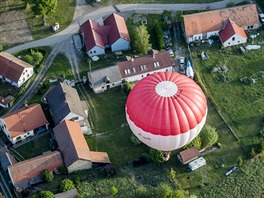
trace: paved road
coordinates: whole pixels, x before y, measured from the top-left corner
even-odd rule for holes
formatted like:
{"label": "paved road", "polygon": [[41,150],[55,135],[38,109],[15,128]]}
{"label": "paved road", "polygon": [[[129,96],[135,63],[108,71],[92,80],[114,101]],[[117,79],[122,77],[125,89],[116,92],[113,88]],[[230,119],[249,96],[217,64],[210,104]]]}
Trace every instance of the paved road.
{"label": "paved road", "polygon": [[[116,9],[112,6],[103,7],[96,10],[96,8],[89,6],[85,5],[84,0],[77,0],[77,3],[73,21],[66,29],[56,34],[43,39],[38,40],[27,43],[5,50],[10,53],[14,53],[26,49],[41,46],[51,46],[61,42],[70,37],[74,34],[78,32],[79,28],[79,24],[81,24],[88,19],[94,19],[111,14],[112,12],[116,13]],[[115,5],[116,8],[122,12],[128,11],[141,10],[155,11],[166,10],[174,11],[187,10],[203,10],[214,9],[225,8],[228,3],[232,2],[235,4],[243,1],[241,0],[225,0],[214,3],[198,4],[129,4]],[[86,16],[85,13],[89,13]],[[85,7],[85,9],[82,8]]]}

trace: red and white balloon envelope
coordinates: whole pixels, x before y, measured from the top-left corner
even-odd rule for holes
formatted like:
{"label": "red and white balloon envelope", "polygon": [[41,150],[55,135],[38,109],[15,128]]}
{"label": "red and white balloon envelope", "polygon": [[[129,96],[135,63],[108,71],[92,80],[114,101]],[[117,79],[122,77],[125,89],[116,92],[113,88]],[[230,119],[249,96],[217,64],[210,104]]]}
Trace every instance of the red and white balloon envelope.
{"label": "red and white balloon envelope", "polygon": [[150,147],[164,152],[164,155],[167,161],[169,158],[169,152],[182,147],[190,142],[198,135],[205,123],[207,114],[207,103],[205,95],[199,85],[194,81],[184,75],[179,74],[175,72],[157,72],[159,73],[152,74],[144,78],[137,83],[131,91],[126,102],[126,116],[129,126],[136,137],[142,142]]}

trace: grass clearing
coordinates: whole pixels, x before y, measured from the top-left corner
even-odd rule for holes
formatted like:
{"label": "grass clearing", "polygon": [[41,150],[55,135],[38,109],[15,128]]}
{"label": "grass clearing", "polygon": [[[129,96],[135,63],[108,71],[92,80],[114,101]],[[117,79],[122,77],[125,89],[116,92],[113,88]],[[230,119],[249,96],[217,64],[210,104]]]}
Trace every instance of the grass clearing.
{"label": "grass clearing", "polygon": [[[263,57],[262,55],[264,52],[263,48],[246,52],[243,56],[239,51],[239,46],[230,47],[222,49],[217,45],[208,46],[206,43],[201,46],[191,48],[194,61],[195,70],[200,73],[202,81],[206,88],[210,96],[217,104],[220,111],[233,128],[237,137],[238,137],[242,144],[249,148],[258,141],[258,133],[262,126],[264,108],[262,104],[264,97],[263,90],[264,92],[264,80],[258,80],[256,84],[252,85],[248,85],[240,81],[240,79],[246,76],[250,76],[260,71],[264,71],[263,61]],[[224,83],[219,81],[219,74],[212,74],[211,72],[214,67],[224,66],[224,64],[227,66],[228,70],[227,74],[228,78]],[[202,51],[206,51],[210,57],[208,60],[202,61],[199,55]],[[260,31],[260,35],[255,41],[256,43],[264,39],[263,31]]]}

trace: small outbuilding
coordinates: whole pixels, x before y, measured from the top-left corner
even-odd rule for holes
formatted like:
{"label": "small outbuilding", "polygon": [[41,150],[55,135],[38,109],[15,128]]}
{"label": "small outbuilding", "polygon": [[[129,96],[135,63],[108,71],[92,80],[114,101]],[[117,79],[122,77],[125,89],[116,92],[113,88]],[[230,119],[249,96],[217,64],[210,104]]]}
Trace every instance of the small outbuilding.
{"label": "small outbuilding", "polygon": [[182,164],[186,164],[192,161],[193,160],[194,160],[200,156],[200,153],[197,148],[193,147],[187,149],[183,151],[182,151],[179,153],[178,153],[177,157]]}

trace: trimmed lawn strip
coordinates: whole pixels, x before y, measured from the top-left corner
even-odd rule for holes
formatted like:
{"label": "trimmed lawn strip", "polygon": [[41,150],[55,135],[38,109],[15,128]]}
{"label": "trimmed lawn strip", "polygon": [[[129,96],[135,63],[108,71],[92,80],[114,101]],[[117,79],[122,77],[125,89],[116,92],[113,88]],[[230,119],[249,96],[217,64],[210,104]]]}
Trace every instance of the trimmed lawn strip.
{"label": "trimmed lawn strip", "polygon": [[41,137],[40,137],[33,141],[31,141],[15,149],[16,151],[26,159],[29,159],[43,154],[43,153],[51,150],[50,143],[50,133],[49,133],[45,135]]}

